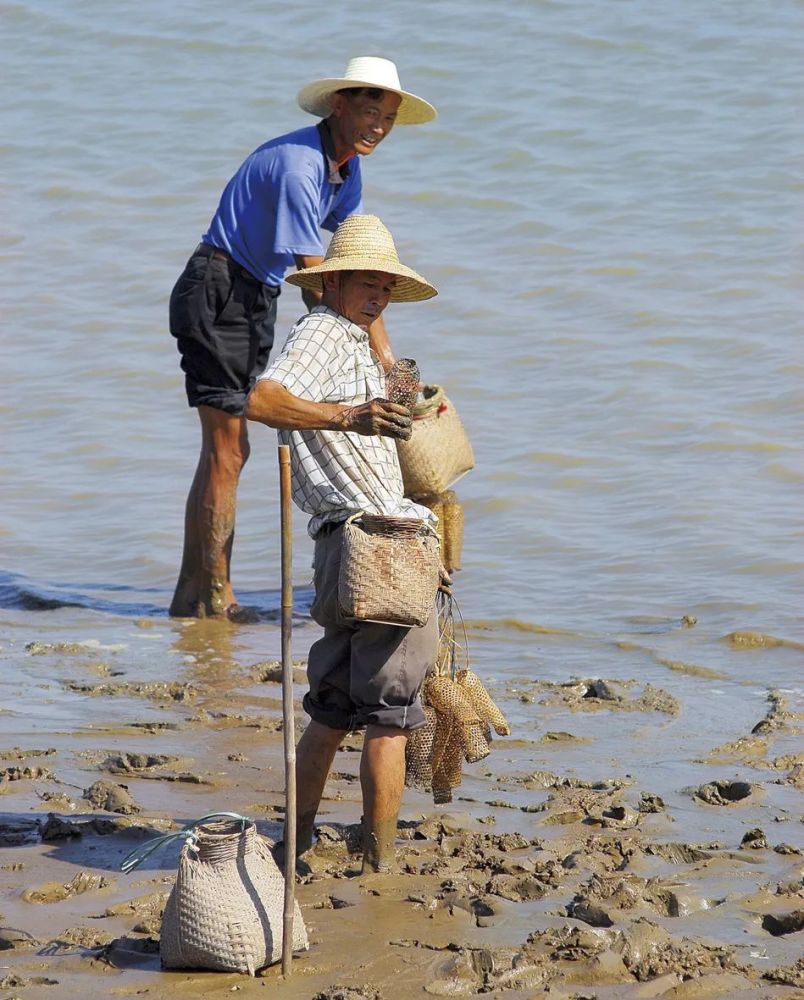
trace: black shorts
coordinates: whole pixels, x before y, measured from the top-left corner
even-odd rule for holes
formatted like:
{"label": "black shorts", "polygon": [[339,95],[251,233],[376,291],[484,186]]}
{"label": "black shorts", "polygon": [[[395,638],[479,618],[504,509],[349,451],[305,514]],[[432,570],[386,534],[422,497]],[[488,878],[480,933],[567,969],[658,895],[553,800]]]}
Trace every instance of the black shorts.
{"label": "black shorts", "polygon": [[224,252],[200,243],[187,263],[171,294],[169,312],[171,334],[177,339],[189,406],[207,405],[235,415],[242,415],[248,393],[267,364],[273,341],[279,288],[263,284]]}

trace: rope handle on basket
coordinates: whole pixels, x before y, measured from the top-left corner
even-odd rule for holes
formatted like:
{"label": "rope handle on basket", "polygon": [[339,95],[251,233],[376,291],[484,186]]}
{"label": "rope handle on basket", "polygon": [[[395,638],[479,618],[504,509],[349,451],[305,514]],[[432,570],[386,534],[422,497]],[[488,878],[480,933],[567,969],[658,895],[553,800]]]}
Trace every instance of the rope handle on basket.
{"label": "rope handle on basket", "polygon": [[179,831],[150,839],[130,852],[120,863],[120,869],[125,873],[129,873],[135,869],[157,850],[173,841],[180,840],[186,843],[191,849],[195,849],[197,845],[197,827],[210,820],[218,818],[227,818],[240,821],[241,825],[241,832],[245,830],[247,824],[253,822],[249,818],[233,812],[220,811],[208,814],[192,822]]}
{"label": "rope handle on basket", "polygon": [[424,387],[433,390],[429,397],[424,396],[424,402],[416,404],[412,411],[412,420],[418,421],[441,415],[448,408],[444,396],[443,388],[439,385],[433,384]]}
{"label": "rope handle on basket", "polygon": [[[463,636],[464,667],[469,668],[468,636],[466,626],[458,603],[453,594],[439,591],[437,595],[440,625],[439,634],[439,643],[449,643],[448,657],[449,675],[452,680],[456,679],[458,668],[456,662],[456,651],[459,645],[455,638],[454,631],[454,617],[457,612]],[[453,626],[451,636],[449,626],[451,622]]]}
{"label": "rope handle on basket", "polygon": [[[421,527],[425,529],[430,535],[438,539],[438,534],[437,532],[430,522],[423,519],[415,519],[421,521]],[[367,512],[359,511],[348,517],[344,523],[344,525],[349,525],[359,520]]]}

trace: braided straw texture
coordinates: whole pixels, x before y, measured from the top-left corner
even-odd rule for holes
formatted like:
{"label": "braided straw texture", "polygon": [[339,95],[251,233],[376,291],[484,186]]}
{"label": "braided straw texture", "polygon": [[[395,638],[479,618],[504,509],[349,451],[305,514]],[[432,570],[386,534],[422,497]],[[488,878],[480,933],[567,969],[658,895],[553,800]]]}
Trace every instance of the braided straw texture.
{"label": "braided straw texture", "polygon": [[[176,881],[165,908],[161,930],[160,953],[163,967],[231,971],[250,975],[281,958],[283,926],[284,881],[265,841],[258,836],[253,822],[243,832],[236,821],[222,821],[199,827],[197,850],[186,844],[181,853]],[[293,951],[308,949],[307,933],[297,904],[293,926]]]}
{"label": "braided straw texture", "polygon": [[461,784],[463,764],[476,762],[486,757],[490,752],[493,727],[499,735],[510,735],[510,727],[478,676],[470,669],[455,670],[455,628],[451,599],[448,604],[441,600],[440,611],[441,638],[436,668],[427,678],[421,694],[427,725],[410,733],[406,746],[406,784],[432,793],[435,804],[451,803],[453,789]]}
{"label": "braided straw texture", "polygon": [[474,467],[474,455],[463,425],[454,406],[439,386],[431,385],[423,389],[424,401],[413,408],[413,424],[411,437],[406,441],[397,441],[398,452],[406,496],[416,497],[445,491],[463,475]]}
{"label": "braided straw texture", "polygon": [[[382,517],[375,515],[359,515],[351,518],[345,523],[339,579],[339,603],[346,617],[363,621],[372,621],[404,626],[424,626],[431,615],[439,583],[439,548],[437,536],[423,521]],[[411,532],[411,525],[417,526],[415,532]]]}
{"label": "braided straw texture", "polygon": [[417,496],[417,502],[429,508],[438,518],[437,531],[441,547],[441,560],[448,573],[462,569],[462,558],[464,534],[464,510],[463,505],[451,489],[442,493]]}
{"label": "braided straw texture", "polygon": [[429,282],[415,271],[401,263],[391,234],[378,217],[371,215],[352,215],[338,226],[321,263],[288,275],[285,281],[299,287],[318,290],[323,289],[321,274],[338,271],[378,271],[392,275],[395,279],[390,296],[390,302],[408,302],[425,300],[436,295],[438,291]]}

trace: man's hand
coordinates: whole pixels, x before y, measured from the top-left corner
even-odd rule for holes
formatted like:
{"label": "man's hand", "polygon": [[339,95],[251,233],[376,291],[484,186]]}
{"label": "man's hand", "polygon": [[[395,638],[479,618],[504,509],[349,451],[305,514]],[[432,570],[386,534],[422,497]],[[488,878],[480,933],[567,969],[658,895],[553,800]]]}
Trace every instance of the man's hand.
{"label": "man's hand", "polygon": [[452,590],[453,580],[443,563],[439,563],[439,583],[438,590],[448,595],[452,595]]}
{"label": "man's hand", "polygon": [[348,408],[340,413],[337,418],[337,429],[369,436],[376,435],[393,437],[403,440],[409,439],[412,431],[412,421],[410,411],[405,407],[381,398],[376,398],[366,403]]}

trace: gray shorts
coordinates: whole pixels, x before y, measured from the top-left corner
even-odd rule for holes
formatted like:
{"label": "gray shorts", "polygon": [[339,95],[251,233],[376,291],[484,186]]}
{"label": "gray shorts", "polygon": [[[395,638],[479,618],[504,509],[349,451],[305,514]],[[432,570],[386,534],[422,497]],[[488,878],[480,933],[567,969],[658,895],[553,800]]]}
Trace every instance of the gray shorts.
{"label": "gray shorts", "polygon": [[424,627],[403,627],[345,619],[340,611],[337,597],[343,528],[339,526],[316,540],[314,563],[315,599],[311,608],[312,618],[325,629],[324,636],[312,645],[308,659],[309,692],[304,696],[303,707],[313,720],[334,729],[352,730],[375,724],[413,730],[425,724],[419,692],[428,671],[435,664],[438,642],[438,619],[435,610]]}

